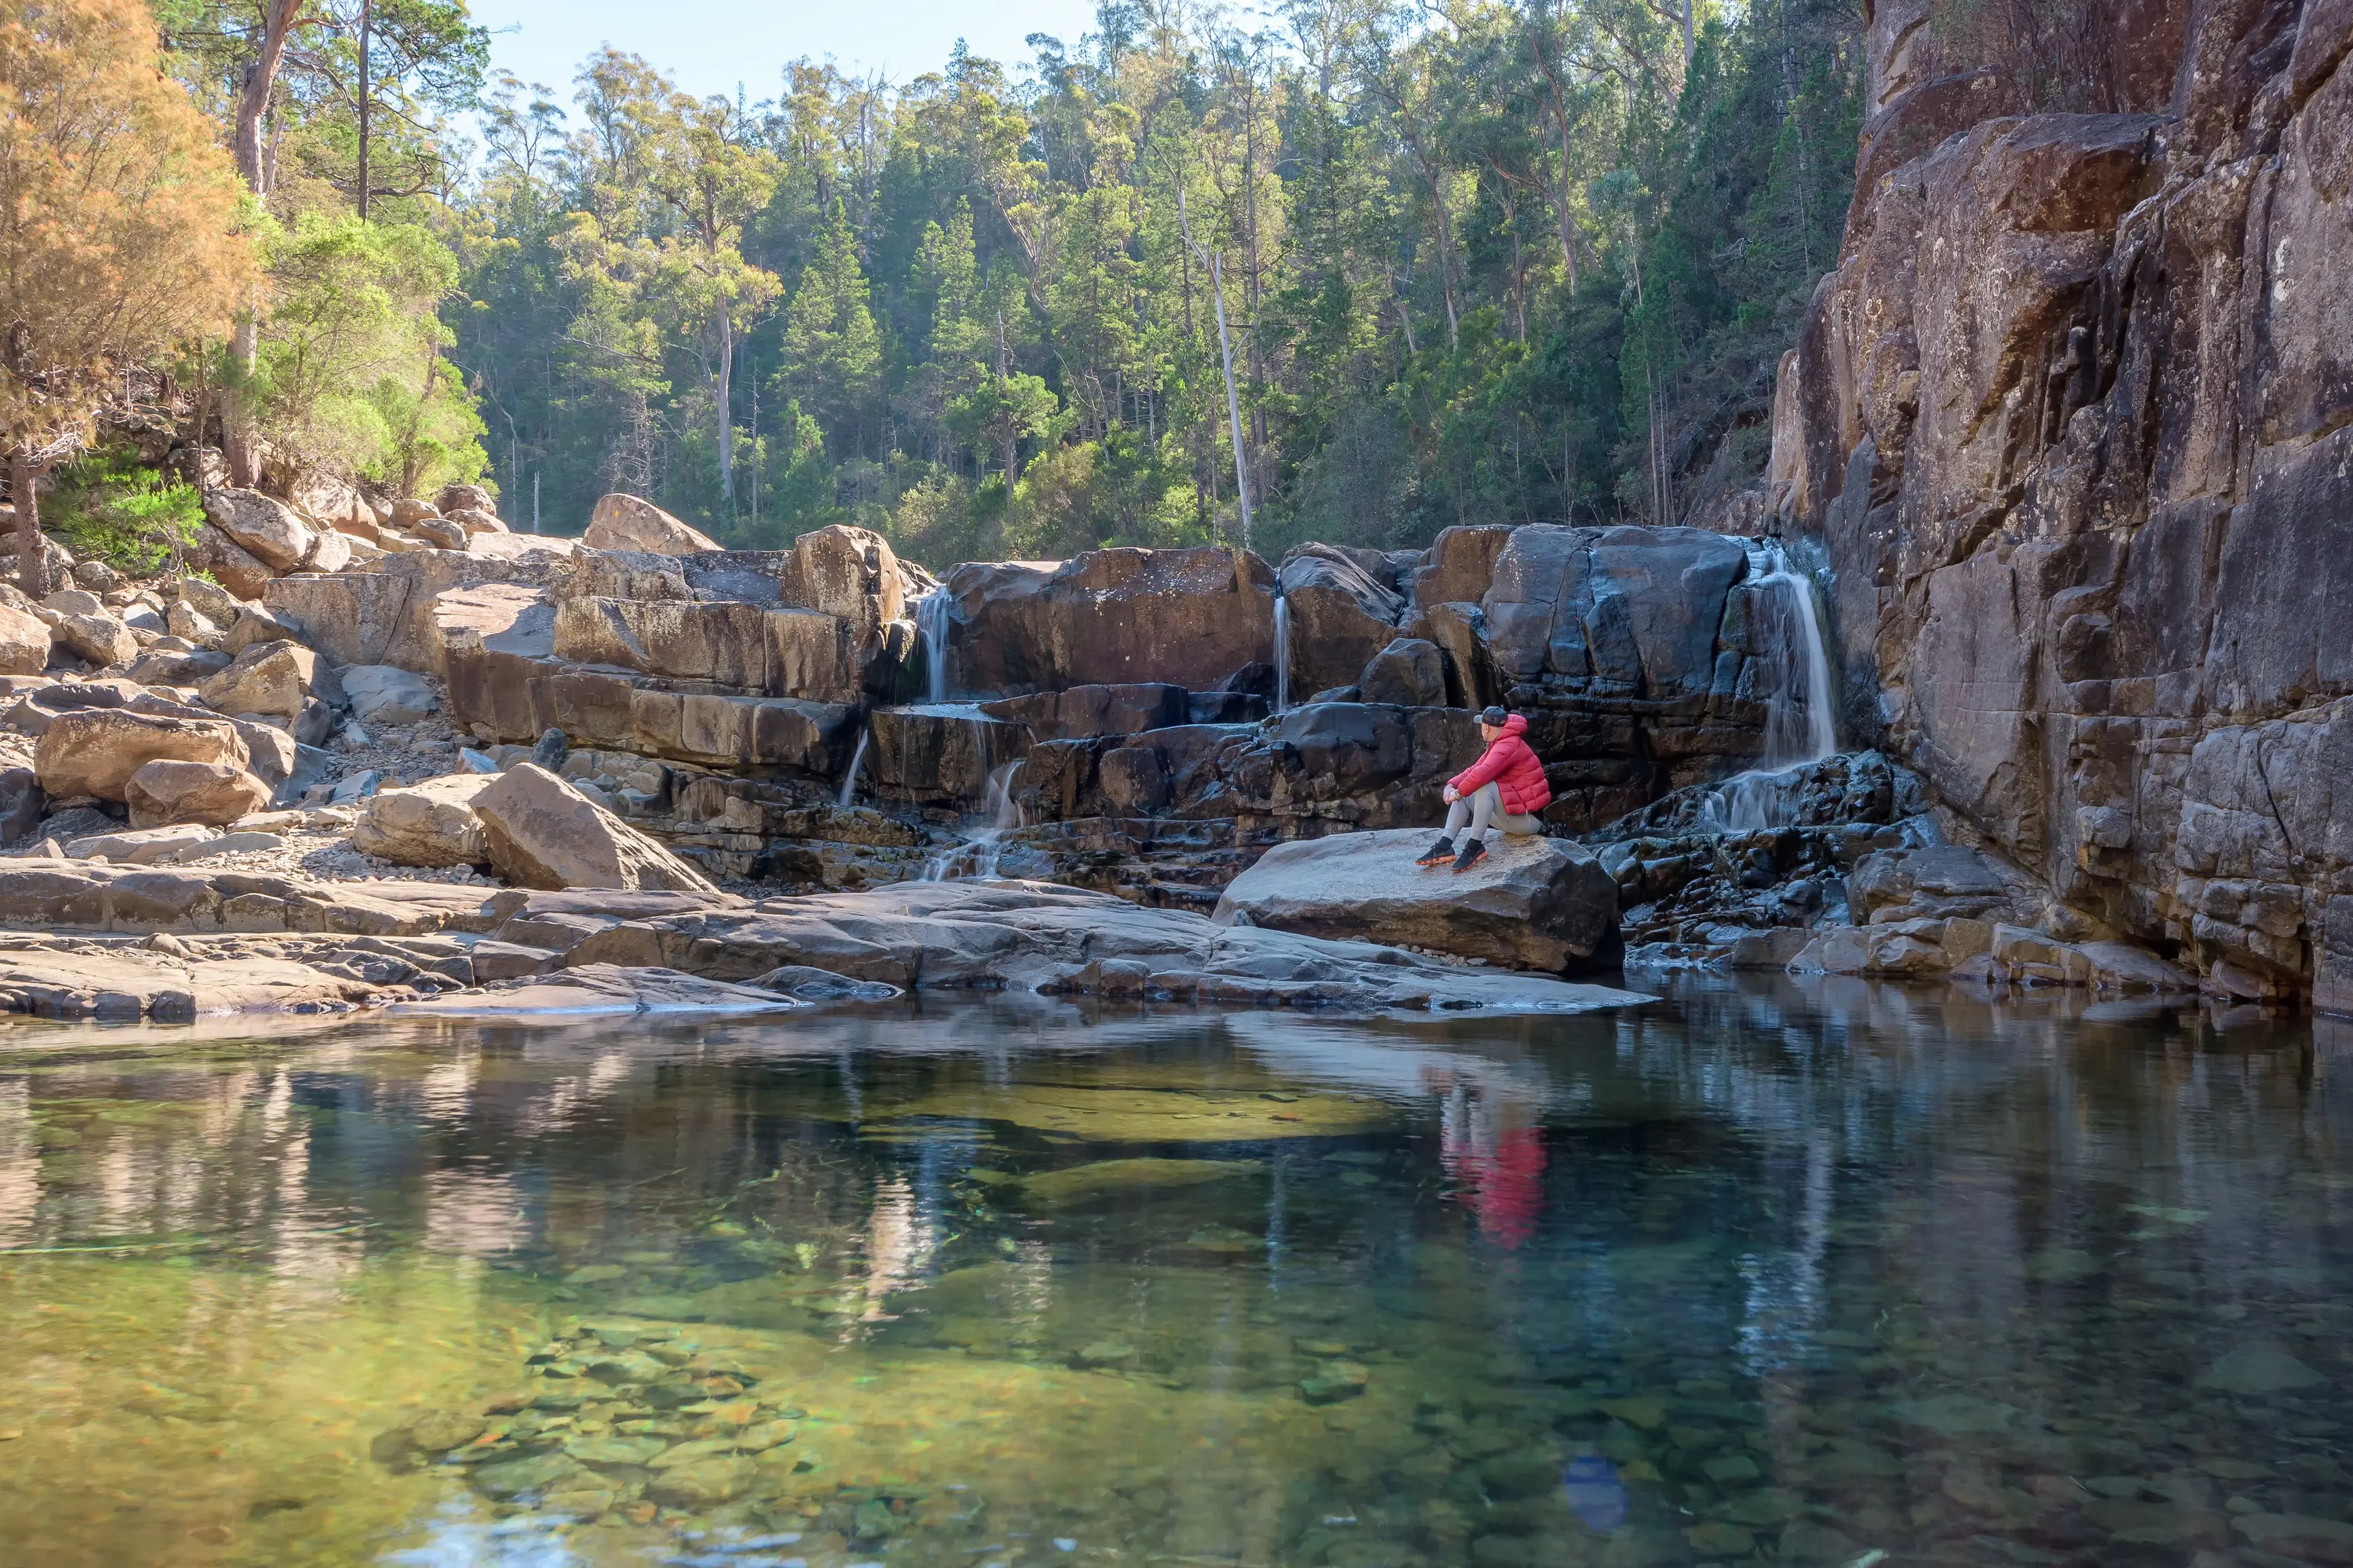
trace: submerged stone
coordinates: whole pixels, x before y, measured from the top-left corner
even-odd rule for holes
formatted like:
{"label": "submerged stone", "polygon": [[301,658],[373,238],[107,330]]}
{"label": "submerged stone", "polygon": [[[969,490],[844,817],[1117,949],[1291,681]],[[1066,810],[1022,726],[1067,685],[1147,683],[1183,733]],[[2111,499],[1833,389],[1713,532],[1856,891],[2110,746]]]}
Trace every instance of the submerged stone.
{"label": "submerged stone", "polygon": [[490,1496],[504,1500],[542,1492],[581,1471],[582,1467],[567,1454],[558,1451],[481,1466],[472,1471],[473,1485]]}
{"label": "submerged stone", "polygon": [[2330,1380],[2293,1356],[2279,1345],[2267,1342],[2247,1342],[2222,1356],[2198,1381],[2197,1386],[2236,1395],[2255,1396],[2326,1384]]}
{"label": "submerged stone", "polygon": [[1148,1157],[1099,1162],[1025,1178],[1019,1190],[1029,1202],[1046,1206],[1073,1206],[1126,1194],[1264,1177],[1268,1169],[1263,1162],[1186,1160]]}

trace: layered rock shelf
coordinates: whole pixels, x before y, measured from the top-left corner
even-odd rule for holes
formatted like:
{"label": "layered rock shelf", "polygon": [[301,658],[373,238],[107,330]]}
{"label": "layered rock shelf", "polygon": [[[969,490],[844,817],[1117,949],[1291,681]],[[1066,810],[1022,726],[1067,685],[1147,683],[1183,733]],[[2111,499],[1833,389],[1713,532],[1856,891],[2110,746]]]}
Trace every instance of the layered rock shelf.
{"label": "layered rock shelf", "polygon": [[[13,923],[54,933],[19,953],[19,1009],[100,1016],[401,1005],[453,982],[481,1012],[803,1005],[758,977],[781,969],[849,986],[994,985],[1120,998],[1385,1007],[1620,1005],[1627,997],[1546,978],[1633,962],[1778,966],[1972,983],[2171,989],[2200,978],[2126,947],[1982,837],[1956,845],[1930,780],[1876,752],[1755,771],[1820,693],[1794,685],[1787,558],[1698,528],[1460,527],[1418,553],[1302,547],[1276,566],[1233,550],[1105,550],[1062,563],[965,563],[935,579],[871,532],[834,526],[776,552],[724,552],[630,497],[601,508],[587,541],[555,549],[356,551],[335,568],[290,533],[248,600],[196,578],[155,594],[188,649],[134,630],[135,660],[77,671],[90,606],[52,604],[46,673],[21,677],[6,725],[33,742],[9,820],[24,868],[0,873]],[[1475,708],[1497,702],[1523,713],[1555,793],[1543,839],[1508,840],[1467,877],[1411,864],[1443,812],[1442,786],[1480,753]],[[359,959],[333,936],[445,945]],[[252,530],[286,520],[234,500],[216,521]],[[280,847],[335,833],[338,860]],[[58,952],[106,961],[80,984]],[[652,974],[635,1002],[610,975]],[[596,984],[545,977],[599,965]]]}

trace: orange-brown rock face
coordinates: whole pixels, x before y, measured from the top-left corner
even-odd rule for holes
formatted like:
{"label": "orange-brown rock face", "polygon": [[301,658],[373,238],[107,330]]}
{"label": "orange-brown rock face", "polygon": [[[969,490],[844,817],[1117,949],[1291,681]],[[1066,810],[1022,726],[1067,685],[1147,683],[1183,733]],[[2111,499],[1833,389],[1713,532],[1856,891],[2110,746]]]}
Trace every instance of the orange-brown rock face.
{"label": "orange-brown rock face", "polygon": [[1937,0],[1878,0],[1859,190],[1839,268],[1821,284],[1778,399],[1772,490],[1788,526],[1823,537],[1836,568],[1833,616],[1849,725],[1918,766],[1947,806],[1987,833],[2073,906],[2135,939],[2171,944],[2221,989],[2353,1010],[2353,0],[2146,0],[2088,8],[2057,69],[1984,28],[1996,9]]}

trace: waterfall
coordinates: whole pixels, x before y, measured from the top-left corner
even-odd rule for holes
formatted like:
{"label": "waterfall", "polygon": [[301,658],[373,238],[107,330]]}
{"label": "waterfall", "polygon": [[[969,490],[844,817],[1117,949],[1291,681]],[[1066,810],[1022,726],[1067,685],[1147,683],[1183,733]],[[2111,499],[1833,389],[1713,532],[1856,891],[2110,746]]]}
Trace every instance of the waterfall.
{"label": "waterfall", "polygon": [[1727,780],[1708,802],[1707,817],[1721,831],[1751,831],[1777,825],[1781,783],[1794,771],[1836,753],[1837,742],[1829,665],[1814,584],[1791,560],[1781,542],[1759,539],[1748,547],[1749,637],[1757,695],[1767,709],[1759,765]]}
{"label": "waterfall", "polygon": [[938,704],[946,700],[947,641],[951,599],[944,584],[916,602],[915,619],[923,647],[927,673],[926,703]]}
{"label": "waterfall", "polygon": [[1274,710],[1278,713],[1286,712],[1290,705],[1291,656],[1290,647],[1290,616],[1287,596],[1278,593],[1274,602],[1274,647],[1276,683]]}
{"label": "waterfall", "polygon": [[921,880],[936,881],[965,879],[993,879],[998,875],[1004,835],[1026,825],[1011,788],[1019,763],[999,764],[988,776],[983,813],[987,821],[962,844],[928,858]]}
{"label": "waterfall", "polygon": [[841,783],[838,799],[839,807],[849,808],[852,804],[856,784],[869,744],[870,731],[861,728],[855,746],[850,763]]}

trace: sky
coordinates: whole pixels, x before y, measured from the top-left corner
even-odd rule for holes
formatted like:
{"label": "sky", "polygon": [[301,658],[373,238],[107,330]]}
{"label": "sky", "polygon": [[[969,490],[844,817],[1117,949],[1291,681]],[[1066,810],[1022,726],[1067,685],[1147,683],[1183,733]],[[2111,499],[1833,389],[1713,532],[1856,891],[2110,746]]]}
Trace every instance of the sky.
{"label": "sky", "polygon": [[1093,0],[831,0],[822,5],[795,0],[476,0],[470,7],[477,23],[491,30],[492,68],[557,89],[558,101],[569,104],[572,79],[582,59],[604,43],[643,57],[691,93],[733,95],[740,81],[751,101],[776,96],[783,63],[803,56],[820,60],[829,55],[851,75],[881,68],[894,84],[942,67],[960,36],[974,53],[1016,66],[1030,56],[1023,37],[1033,32],[1050,33],[1073,47],[1093,23]]}

